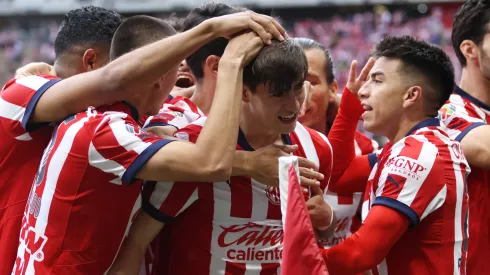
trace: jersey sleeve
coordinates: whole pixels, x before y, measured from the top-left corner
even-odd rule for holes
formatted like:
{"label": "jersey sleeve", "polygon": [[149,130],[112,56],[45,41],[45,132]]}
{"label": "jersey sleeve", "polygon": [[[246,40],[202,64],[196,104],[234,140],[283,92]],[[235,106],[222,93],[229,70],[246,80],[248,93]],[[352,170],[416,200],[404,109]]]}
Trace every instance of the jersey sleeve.
{"label": "jersey sleeve", "polygon": [[207,119],[206,117],[202,117],[197,120],[176,132],[173,136],[181,140],[190,141],[188,142],[196,143],[197,140],[201,131],[202,131],[204,125]]}
{"label": "jersey sleeve", "polygon": [[482,119],[476,114],[466,109],[464,105],[458,105],[454,103],[449,102],[444,105],[439,111],[439,118],[447,128],[446,131],[451,138],[459,142],[463,139],[465,135],[475,128],[486,124],[484,120]]}
{"label": "jersey sleeve", "polygon": [[145,184],[143,192],[143,210],[157,221],[167,224],[198,200],[198,184],[189,182],[149,182]]}
{"label": "jersey sleeve", "polygon": [[178,130],[185,127],[200,118],[201,116],[196,106],[187,98],[183,99],[178,98],[174,99],[170,104],[164,104],[158,115],[153,116],[148,118],[145,123],[144,128],[148,128],[158,126],[167,126],[169,125],[174,127]]}
{"label": "jersey sleeve", "polygon": [[382,168],[376,192],[376,197],[372,205],[382,205],[397,210],[406,216],[409,220],[412,227],[416,225],[428,215],[438,209],[444,204],[447,190],[444,165],[448,165],[441,158],[438,150],[436,146],[429,142],[425,142],[409,136],[404,141],[397,144],[392,148],[392,153]]}
{"label": "jersey sleeve", "polygon": [[40,98],[49,88],[60,80],[56,77],[44,75],[29,76],[19,79],[13,79],[8,82],[0,93],[0,120],[7,133],[11,133],[15,139],[29,132],[33,131],[43,124],[33,125],[28,123],[33,112]]}
{"label": "jersey sleeve", "polygon": [[379,150],[379,144],[374,140],[370,138],[364,134],[358,131],[356,131],[355,138],[355,150],[356,156],[365,155],[369,154],[374,153]]}
{"label": "jersey sleeve", "polygon": [[112,182],[118,184],[122,183],[131,184],[135,179],[137,173],[156,152],[174,140],[164,139],[143,131],[139,127],[135,122],[126,118],[122,114],[117,114],[104,115],[99,124],[94,126],[95,128],[91,142],[89,146],[89,164],[107,173],[112,173],[118,177]]}
{"label": "jersey sleeve", "polygon": [[331,145],[329,141],[326,136],[318,132],[311,129],[308,129],[317,153],[319,161],[319,172],[324,175],[324,179],[320,182],[320,186],[323,190],[327,188],[330,182],[332,172],[333,164],[333,154]]}

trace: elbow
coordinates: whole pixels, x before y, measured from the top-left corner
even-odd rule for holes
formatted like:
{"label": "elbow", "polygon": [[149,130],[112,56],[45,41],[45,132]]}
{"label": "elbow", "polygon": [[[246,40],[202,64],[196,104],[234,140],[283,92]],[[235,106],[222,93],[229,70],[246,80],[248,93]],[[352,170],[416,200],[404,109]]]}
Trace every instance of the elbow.
{"label": "elbow", "polygon": [[210,180],[214,182],[222,182],[227,181],[231,177],[232,171],[232,166],[229,164],[223,163],[219,163],[214,165],[208,165],[210,166],[206,169],[209,173]]}

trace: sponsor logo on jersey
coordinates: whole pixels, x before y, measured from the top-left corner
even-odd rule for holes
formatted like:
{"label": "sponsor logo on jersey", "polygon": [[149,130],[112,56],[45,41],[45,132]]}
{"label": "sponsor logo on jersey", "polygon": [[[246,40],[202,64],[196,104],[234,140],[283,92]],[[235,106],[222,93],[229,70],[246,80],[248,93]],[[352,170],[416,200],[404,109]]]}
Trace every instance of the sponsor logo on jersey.
{"label": "sponsor logo on jersey", "polygon": [[421,177],[420,173],[425,171],[428,169],[421,165],[414,159],[402,156],[392,158],[386,163],[385,167],[390,169],[389,173],[392,174],[398,175],[402,177],[415,179],[419,180]]}
{"label": "sponsor logo on jersey", "polygon": [[228,227],[220,226],[222,230],[217,239],[218,246],[224,249],[224,256],[231,261],[244,262],[249,261],[272,262],[279,262],[282,258],[282,247],[284,232],[283,234],[282,226],[274,226],[262,225],[250,222],[249,223],[237,225],[232,225]]}

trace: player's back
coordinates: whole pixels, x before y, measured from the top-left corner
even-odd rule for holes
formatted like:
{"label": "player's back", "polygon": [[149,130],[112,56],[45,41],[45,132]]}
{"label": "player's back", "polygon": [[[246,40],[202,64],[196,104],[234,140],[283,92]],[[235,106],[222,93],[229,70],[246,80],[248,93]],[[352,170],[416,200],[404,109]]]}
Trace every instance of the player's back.
{"label": "player's back", "polygon": [[[470,237],[468,245],[468,274],[490,274],[490,266],[486,263],[490,257],[490,219],[490,209],[488,205],[490,201],[490,171],[477,167],[471,167],[471,173],[468,177],[469,213],[469,235]],[[490,123],[490,107],[457,87],[455,91],[451,96],[449,100],[440,110],[440,117],[448,129],[447,131],[452,138],[460,141],[472,129],[479,126]]]}
{"label": "player's back", "polygon": [[156,138],[139,130],[139,126],[131,116],[131,108],[121,102],[95,110],[91,108],[86,112],[77,114],[63,121],[55,130],[49,145],[45,151],[36,181],[33,185],[21,233],[21,241],[14,274],[76,274],[102,274],[110,267],[133,217],[141,205],[141,181],[137,180],[133,183],[134,176],[138,169],[133,165],[139,157],[152,143],[148,141]]}
{"label": "player's back", "polygon": [[44,76],[32,76],[17,80],[13,79],[8,82],[0,93],[0,133],[1,137],[0,142],[0,184],[0,250],[3,254],[0,258],[0,274],[9,274],[13,265],[18,245],[18,239],[23,215],[31,186],[36,174],[43,152],[49,141],[53,128],[45,124],[28,128],[27,123],[40,96],[50,86],[58,81],[52,77]]}
{"label": "player's back", "polygon": [[470,170],[458,142],[451,140],[442,128],[430,126],[417,130],[393,145],[389,144],[384,148],[371,174],[366,192],[363,210],[364,219],[372,205],[383,205],[397,210],[406,216],[410,221],[410,226],[400,239],[390,250],[387,256],[377,267],[378,274],[395,274],[399,275],[420,274],[465,274],[467,253],[466,248],[468,237],[465,230],[467,225],[468,217],[467,207],[468,197],[465,180]]}
{"label": "player's back", "polygon": [[[168,274],[243,274],[248,272],[266,274],[278,274],[282,257],[283,229],[282,227],[279,190],[262,184],[249,177],[232,177],[227,182],[203,183],[184,183],[178,184],[162,182],[145,187],[145,197],[149,198],[151,206],[147,204],[146,211],[155,218],[172,226],[169,248],[171,252],[168,264]],[[298,124],[294,132],[288,135],[282,135],[283,143],[288,144],[299,144],[297,154],[318,163],[325,176],[323,187],[328,183],[331,171],[331,149],[327,139],[319,133]],[[195,142],[207,118],[203,117],[192,124],[176,133],[177,137]],[[240,130],[236,150],[254,151]]]}

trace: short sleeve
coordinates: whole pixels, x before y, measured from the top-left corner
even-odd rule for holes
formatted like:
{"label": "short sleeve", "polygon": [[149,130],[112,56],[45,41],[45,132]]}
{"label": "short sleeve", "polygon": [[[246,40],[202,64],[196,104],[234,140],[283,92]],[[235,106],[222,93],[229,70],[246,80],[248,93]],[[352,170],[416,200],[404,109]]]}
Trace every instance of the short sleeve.
{"label": "short sleeve", "polygon": [[206,117],[202,117],[192,123],[181,129],[174,134],[174,137],[179,138],[177,139],[188,141],[193,143],[197,143],[196,142],[200,134],[207,119]]}
{"label": "short sleeve", "polygon": [[148,128],[158,126],[167,126],[169,125],[174,127],[178,130],[185,127],[191,123],[192,123],[201,117],[201,115],[197,109],[197,107],[191,103],[189,99],[184,100],[179,100],[173,104],[164,104],[162,108],[157,115],[148,118],[144,125],[144,128]]}
{"label": "short sleeve", "polygon": [[143,210],[156,220],[165,223],[169,223],[176,217],[193,204],[198,198],[198,184],[189,182],[146,182],[143,192],[144,196],[143,203]]}
{"label": "short sleeve", "polygon": [[333,165],[333,155],[332,148],[328,139],[325,135],[314,130],[308,129],[312,139],[316,151],[318,155],[319,165],[319,172],[323,174],[325,178],[320,182],[320,186],[324,191],[328,187],[331,177]]}
{"label": "short sleeve", "polygon": [[373,205],[383,205],[397,210],[406,216],[410,220],[411,226],[415,226],[429,214],[441,207],[445,201],[446,195],[446,182],[444,170],[444,163],[439,154],[438,149],[434,144],[418,140],[412,137],[407,137],[402,144],[396,144],[392,149],[392,153],[384,164],[379,178],[378,187],[375,191],[376,195]]}
{"label": "short sleeve", "polygon": [[30,76],[15,80],[14,78],[8,82],[0,93],[0,121],[7,132],[12,134],[16,138],[32,131],[36,130],[39,126],[46,125],[46,123],[33,125],[28,124],[30,118],[33,113],[38,102],[41,97],[49,88],[60,80],[60,79],[50,76],[46,76]]}
{"label": "short sleeve", "polygon": [[482,119],[476,114],[469,112],[465,108],[464,106],[460,106],[452,103],[446,103],[439,111],[439,118],[448,130],[446,131],[451,138],[459,142],[463,139],[465,135],[475,128],[486,124],[484,120]]}
{"label": "short sleeve", "polygon": [[114,113],[116,114],[104,115],[99,124],[95,128],[89,148],[89,164],[107,173],[112,173],[118,177],[117,184],[121,183],[130,184],[134,181],[137,173],[156,152],[173,140],[164,139],[143,131],[139,127],[134,121],[126,119],[125,115],[120,113]]}

